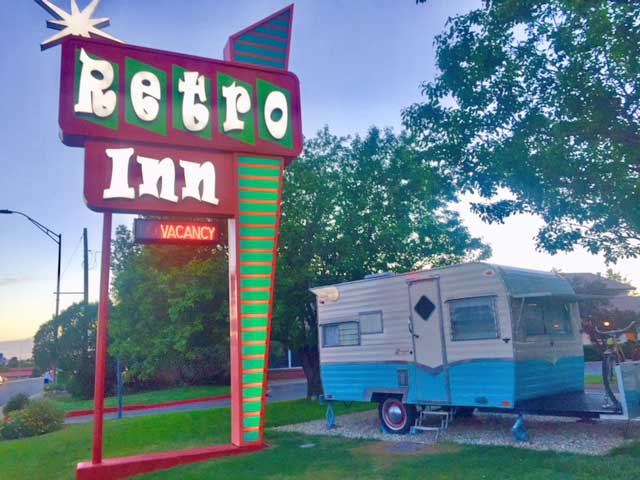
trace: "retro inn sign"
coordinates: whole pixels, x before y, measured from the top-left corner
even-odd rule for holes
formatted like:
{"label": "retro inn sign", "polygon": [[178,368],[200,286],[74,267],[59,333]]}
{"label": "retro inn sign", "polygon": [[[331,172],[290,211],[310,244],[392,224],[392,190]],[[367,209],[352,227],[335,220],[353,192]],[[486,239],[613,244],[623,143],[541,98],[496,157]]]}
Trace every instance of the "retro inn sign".
{"label": "retro inn sign", "polygon": [[62,44],[62,72],[59,119],[63,142],[69,146],[85,146],[85,199],[90,209],[101,211],[230,217],[236,212],[236,164],[239,153],[289,159],[301,154],[302,146],[299,85],[296,75],[287,71],[261,68],[138,47],[72,37]]}
{"label": "retro inn sign", "polygon": [[[59,32],[41,44],[43,49],[62,44],[59,123],[64,144],[85,148],[84,196],[89,208],[103,213],[103,228],[99,310],[97,330],[92,461],[78,464],[78,480],[123,478],[203,460],[258,451],[264,447],[264,425],[276,267],[285,167],[302,151],[299,81],[288,69],[291,39],[293,4],[231,35],[224,49],[225,62],[123,44],[98,28],[108,25],[108,18],[92,18],[100,0],[91,0],[82,10],[74,0],[68,13],[49,0],[35,0],[55,18],[46,24]],[[103,461],[104,401],[108,341],[112,212],[146,214],[157,218],[136,220],[136,239],[152,243],[218,244],[220,222],[210,222],[216,218],[226,219],[225,242],[228,248],[231,403],[231,444],[114,458]],[[191,219],[158,219],[158,217],[193,216],[208,222],[195,222]]]}

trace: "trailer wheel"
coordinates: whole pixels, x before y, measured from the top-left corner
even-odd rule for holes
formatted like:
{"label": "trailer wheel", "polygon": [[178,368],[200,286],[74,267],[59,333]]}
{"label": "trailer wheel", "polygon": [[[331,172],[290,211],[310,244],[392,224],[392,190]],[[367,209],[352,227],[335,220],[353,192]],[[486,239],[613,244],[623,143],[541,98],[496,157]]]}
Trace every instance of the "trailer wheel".
{"label": "trailer wheel", "polygon": [[394,434],[406,434],[414,424],[417,415],[415,405],[405,404],[399,399],[394,397],[389,397],[379,403],[379,417],[383,428],[386,432]]}

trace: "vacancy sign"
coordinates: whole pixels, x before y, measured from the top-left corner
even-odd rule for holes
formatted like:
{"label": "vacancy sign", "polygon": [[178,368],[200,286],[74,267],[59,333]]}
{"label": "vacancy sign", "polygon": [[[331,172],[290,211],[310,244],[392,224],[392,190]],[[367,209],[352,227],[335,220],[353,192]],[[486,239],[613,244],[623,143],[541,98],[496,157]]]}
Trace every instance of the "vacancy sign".
{"label": "vacancy sign", "polygon": [[181,222],[141,219],[134,220],[134,235],[136,243],[149,244],[174,244],[209,245],[218,243],[219,235],[219,229],[217,224],[211,223]]}

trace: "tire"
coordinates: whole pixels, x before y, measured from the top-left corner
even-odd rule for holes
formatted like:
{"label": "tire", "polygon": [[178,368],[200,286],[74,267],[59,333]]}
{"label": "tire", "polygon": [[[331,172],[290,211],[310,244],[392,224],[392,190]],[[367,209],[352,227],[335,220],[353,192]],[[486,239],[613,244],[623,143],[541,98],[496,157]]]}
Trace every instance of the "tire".
{"label": "tire", "polygon": [[417,412],[415,405],[405,404],[399,399],[394,397],[389,397],[379,403],[378,411],[381,424],[385,432],[393,434],[406,434],[415,423]]}

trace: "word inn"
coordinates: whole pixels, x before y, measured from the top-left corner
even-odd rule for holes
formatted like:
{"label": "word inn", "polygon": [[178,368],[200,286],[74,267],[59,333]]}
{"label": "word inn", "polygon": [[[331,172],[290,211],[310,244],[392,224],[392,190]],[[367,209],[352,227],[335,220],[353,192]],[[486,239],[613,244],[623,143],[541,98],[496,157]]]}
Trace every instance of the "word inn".
{"label": "word inn", "polygon": [[[142,173],[142,181],[138,187],[138,196],[148,195],[155,198],[177,203],[180,198],[176,194],[176,170],[173,158],[166,157],[161,160],[137,155],[136,162],[140,165]],[[184,185],[180,191],[181,199],[190,198],[200,202],[205,202],[212,205],[219,205],[219,200],[216,196],[216,172],[214,164],[210,162],[199,163],[179,160],[179,165],[182,169],[184,174]],[[110,186],[103,191],[103,199],[136,199],[136,192],[129,182],[130,162],[135,153],[133,148],[109,148],[104,151],[112,162]]]}

